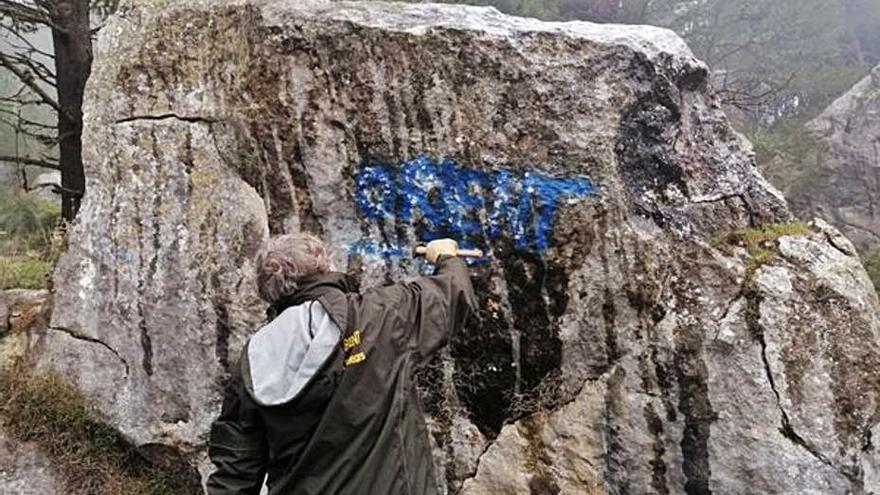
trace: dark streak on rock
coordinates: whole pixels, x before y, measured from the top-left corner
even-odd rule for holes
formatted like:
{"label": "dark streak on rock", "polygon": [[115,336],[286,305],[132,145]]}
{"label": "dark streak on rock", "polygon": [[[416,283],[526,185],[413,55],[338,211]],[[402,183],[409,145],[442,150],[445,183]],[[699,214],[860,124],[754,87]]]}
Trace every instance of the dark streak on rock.
{"label": "dark streak on rock", "polygon": [[152,343],[146,323],[142,316],[139,326],[140,334],[140,341],[143,351],[142,365],[147,375],[151,376],[153,373],[152,360],[153,356]]}
{"label": "dark streak on rock", "polygon": [[684,327],[676,337],[674,365],[678,384],[678,407],[684,417],[684,428],[681,444],[683,463],[682,468],[686,479],[685,492],[689,495],[707,495],[712,493],[709,487],[710,469],[708,446],[711,424],[717,419],[709,400],[706,366],[702,354],[702,328]]}
{"label": "dark streak on rock", "polygon": [[619,358],[619,354],[615,324],[616,312],[613,293],[610,287],[606,286],[604,294],[602,309],[602,315],[605,328],[605,349],[607,362],[609,369]]}
{"label": "dark streak on rock", "polygon": [[229,354],[229,339],[232,329],[229,319],[228,309],[225,304],[215,302],[214,307],[216,315],[216,331],[215,354],[220,364],[227,373],[230,369]]}
{"label": "dark streak on rock", "polygon": [[652,480],[651,485],[657,495],[669,495],[669,490],[667,482],[667,467],[663,457],[666,451],[665,446],[664,431],[663,422],[651,404],[645,404],[643,412],[649,431],[654,439],[652,444],[652,448],[654,455],[650,463],[652,471]]}
{"label": "dark streak on rock", "polygon": [[621,367],[615,367],[610,373],[607,382],[607,387],[605,395],[605,407],[603,415],[603,432],[605,444],[605,450],[602,457],[605,469],[605,476],[611,486],[616,487],[616,493],[624,494],[633,493],[631,489],[630,474],[627,468],[626,461],[629,455],[625,441],[622,437],[618,420],[626,416],[625,411],[627,407],[624,400],[625,391],[624,384],[626,373],[625,369]]}

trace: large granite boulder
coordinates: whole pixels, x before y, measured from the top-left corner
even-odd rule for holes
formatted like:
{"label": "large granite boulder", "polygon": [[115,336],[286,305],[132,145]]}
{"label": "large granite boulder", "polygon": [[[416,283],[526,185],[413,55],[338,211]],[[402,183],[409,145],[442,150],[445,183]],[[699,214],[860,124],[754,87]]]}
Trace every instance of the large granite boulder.
{"label": "large granite boulder", "polygon": [[202,0],[195,2],[129,2],[101,32],[87,96],[84,137],[88,184],[81,213],[54,277],[57,290],[51,331],[41,358],[95,398],[108,421],[139,445],[197,463],[211,418],[218,412],[222,383],[244,340],[260,322],[264,308],[255,298],[252,258],[269,232],[314,231],[338,248],[335,260],[369,286],[414,276],[430,268],[408,254],[414,242],[447,235],[488,251],[472,268],[482,310],[420,377],[441,486],[452,493],[867,493],[878,490],[880,469],[873,439],[880,419],[880,324],[877,299],[850,243],[827,224],[793,225],[784,199],[756,171],[748,143],[732,131],[708,83],[706,68],[671,31],[647,27],[546,23],[501,15],[493,9],[423,4]]}
{"label": "large granite boulder", "polygon": [[806,198],[805,203],[819,209],[817,213],[821,214],[852,240],[862,253],[868,253],[880,244],[880,65],[848,92],[833,102],[820,116],[808,123],[807,128],[817,141],[818,146],[810,198]]}

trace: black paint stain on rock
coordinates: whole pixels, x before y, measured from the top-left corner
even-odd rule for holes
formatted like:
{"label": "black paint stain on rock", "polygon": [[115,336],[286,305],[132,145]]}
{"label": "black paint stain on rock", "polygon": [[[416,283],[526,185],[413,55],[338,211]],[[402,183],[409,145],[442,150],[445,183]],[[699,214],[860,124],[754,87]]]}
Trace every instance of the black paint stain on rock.
{"label": "black paint stain on rock", "polygon": [[[520,333],[521,393],[527,396],[539,386],[547,378],[560,372],[562,344],[558,334],[558,327],[551,317],[550,310],[543,294],[545,289],[549,262],[545,262],[539,255],[520,252],[514,256],[509,252],[499,252],[499,256],[505,269],[510,305],[513,311],[514,325]],[[557,400],[558,387],[542,387],[542,397],[527,397],[529,403],[533,403],[537,406],[551,404]],[[533,412],[530,408],[517,412],[524,413]]]}
{"label": "black paint stain on rock", "polygon": [[431,416],[437,418],[446,416],[445,405],[445,395],[443,392],[444,375],[443,370],[443,358],[441,354],[435,354],[430,360],[416,371],[416,380],[419,386],[418,389],[420,402],[426,413]]}
{"label": "black paint stain on rock", "polygon": [[[539,255],[515,250],[511,239],[504,239],[494,242],[493,254],[501,262],[502,274],[487,267],[474,269],[472,277],[481,308],[469,321],[464,331],[452,339],[451,356],[455,363],[455,388],[472,421],[488,439],[495,438],[504,424],[539,410],[556,405],[559,401],[559,381],[562,347],[556,318],[564,312],[568,302],[567,292],[568,276],[564,266],[544,259]],[[492,278],[503,276],[506,282],[508,303],[492,291]],[[519,352],[517,356],[514,344],[514,334],[519,336]],[[507,315],[502,308],[508,305],[512,314]]]}
{"label": "black paint stain on rock", "polygon": [[615,148],[618,160],[618,170],[629,193],[635,212],[656,217],[659,213],[643,200],[644,192],[652,192],[660,199],[667,199],[668,188],[673,185],[686,197],[689,193],[684,171],[678,163],[673,149],[675,136],[681,116],[679,106],[675,100],[678,89],[662,76],[656,74],[650,63],[636,60],[633,69],[645,79],[653,81],[649,89],[638,95],[635,101],[622,113],[619,136]]}
{"label": "black paint stain on rock", "polygon": [[491,273],[487,271],[473,271],[472,279],[481,309],[469,319],[463,331],[452,337],[450,352],[455,364],[454,382],[461,401],[468,411],[470,418],[485,436],[494,439],[507,419],[512,401],[516,378],[516,371],[513,367],[510,325],[501,310],[501,299],[490,291]]}

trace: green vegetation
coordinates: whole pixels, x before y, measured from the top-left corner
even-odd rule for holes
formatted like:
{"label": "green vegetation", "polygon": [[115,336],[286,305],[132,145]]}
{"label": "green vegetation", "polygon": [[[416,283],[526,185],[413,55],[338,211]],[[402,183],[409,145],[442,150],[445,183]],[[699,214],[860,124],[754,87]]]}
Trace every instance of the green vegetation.
{"label": "green vegetation", "polygon": [[714,237],[711,242],[713,247],[732,253],[732,247],[740,247],[745,249],[748,255],[746,270],[749,277],[760,267],[772,261],[776,255],[776,242],[780,237],[806,235],[813,231],[806,222],[793,222],[791,223],[769,224],[754,228],[741,229]]}
{"label": "green vegetation", "polygon": [[43,259],[24,256],[13,256],[9,257],[0,257],[0,290],[16,288],[29,289],[38,289],[47,287],[48,277],[52,268],[52,263]]}
{"label": "green vegetation", "polygon": [[0,248],[0,252],[7,254],[19,253],[27,251],[44,251],[51,246],[52,235],[60,223],[61,216],[60,205],[56,202],[49,201],[30,194],[8,190],[0,191]]}
{"label": "green vegetation", "polygon": [[61,213],[59,204],[31,195],[7,190],[0,192],[0,289],[17,288],[37,289],[46,287],[49,273],[60,250],[61,238],[60,225]]}
{"label": "green vegetation", "polygon": [[73,495],[115,495],[120,494],[143,495],[177,495],[192,492],[192,488],[183,487],[166,474],[150,466],[111,428],[97,421],[95,413],[82,395],[54,374],[31,375],[10,370],[0,371],[0,418],[5,432],[18,441],[35,443],[54,461],[65,477],[67,493]]}
{"label": "green vegetation", "polygon": [[878,248],[863,257],[863,263],[873,283],[876,290],[880,291],[880,248]]}

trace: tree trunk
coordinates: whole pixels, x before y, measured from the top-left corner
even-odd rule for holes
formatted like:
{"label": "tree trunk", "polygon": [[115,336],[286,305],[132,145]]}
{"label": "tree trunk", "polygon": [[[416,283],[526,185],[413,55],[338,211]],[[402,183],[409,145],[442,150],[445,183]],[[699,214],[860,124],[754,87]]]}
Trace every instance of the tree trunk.
{"label": "tree trunk", "polygon": [[82,129],[82,108],[84,88],[91,71],[92,53],[89,12],[90,0],[57,0],[52,17],[57,27],[52,30],[54,47],[57,82],[58,102],[61,109],[58,116],[59,158],[61,173],[62,201],[62,215],[65,220],[72,221],[78,211],[81,199],[85,191],[85,180],[83,168],[81,135]]}

